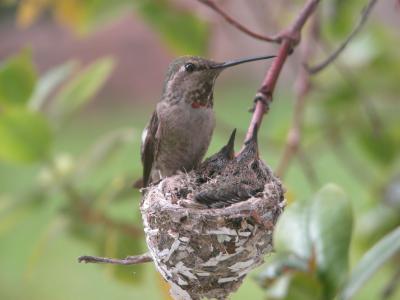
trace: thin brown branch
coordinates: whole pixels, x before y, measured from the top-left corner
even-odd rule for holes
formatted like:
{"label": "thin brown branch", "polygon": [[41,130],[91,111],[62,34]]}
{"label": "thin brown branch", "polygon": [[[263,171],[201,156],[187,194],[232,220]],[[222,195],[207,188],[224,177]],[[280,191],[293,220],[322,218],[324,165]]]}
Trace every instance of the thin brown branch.
{"label": "thin brown branch", "polygon": [[78,258],[78,262],[81,263],[105,263],[109,264],[126,265],[131,265],[145,263],[153,261],[152,257],[147,253],[144,254],[135,256],[129,256],[123,259],[110,258],[91,256],[81,256]]}
{"label": "thin brown branch", "polygon": [[246,136],[245,140],[249,140],[253,135],[253,131],[255,126],[259,127],[262,121],[263,115],[268,112],[270,103],[272,102],[272,96],[275,85],[285,62],[287,57],[291,51],[292,48],[290,40],[285,40],[282,44],[280,48],[277,56],[274,60],[266,75],[261,87],[255,97],[255,106],[252,117]]}
{"label": "thin brown branch", "polygon": [[197,0],[207,6],[213,10],[221,16],[230,24],[239,30],[247,35],[259,40],[270,42],[278,43],[280,38],[259,34],[246,27],[237,21],[218,6],[214,1],[208,0]]}
{"label": "thin brown branch", "polygon": [[314,66],[308,66],[307,68],[310,74],[315,74],[323,70],[335,60],[343,51],[347,46],[355,37],[361,30],[365,24],[374,6],[378,0],[370,0],[368,4],[362,10],[360,18],[358,22],[346,39],[342,42],[336,50],[324,60]]}
{"label": "thin brown branch", "polygon": [[250,139],[253,134],[253,129],[260,126],[264,115],[269,110],[269,106],[272,101],[272,97],[276,83],[287,58],[293,51],[295,46],[299,43],[302,29],[306,22],[316,9],[319,2],[319,0],[308,0],[299,14],[288,30],[283,31],[283,33],[279,35],[279,40],[282,41],[277,55],[267,73],[255,98],[255,106],[252,118],[246,136],[246,140]]}

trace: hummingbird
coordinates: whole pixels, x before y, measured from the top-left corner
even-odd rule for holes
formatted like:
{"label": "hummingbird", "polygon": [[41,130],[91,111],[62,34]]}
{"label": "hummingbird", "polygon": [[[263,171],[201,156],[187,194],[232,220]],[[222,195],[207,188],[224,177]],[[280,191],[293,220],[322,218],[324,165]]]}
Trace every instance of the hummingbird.
{"label": "hummingbird", "polygon": [[234,129],[226,145],[221,148],[217,153],[211,156],[201,163],[196,172],[200,178],[200,182],[206,182],[207,180],[220,174],[227,164],[234,159],[235,155],[234,150],[234,146],[236,131],[236,129]]}
{"label": "hummingbird", "polygon": [[229,162],[223,170],[217,180],[204,184],[202,189],[194,196],[194,200],[211,208],[218,208],[228,206],[231,204],[243,201],[263,191],[265,183],[268,179],[269,175],[268,169],[259,157],[257,137],[257,124],[253,131],[253,136],[246,142],[244,147],[237,157]]}
{"label": "hummingbird", "polygon": [[240,59],[220,63],[196,56],[184,56],[176,59],[169,66],[165,79],[161,98],[156,107],[147,126],[142,133],[141,157],[143,166],[143,178],[135,183],[135,187],[144,187],[165,177],[173,175],[180,171],[190,171],[198,167],[208,148],[215,125],[215,118],[213,108],[213,93],[215,80],[222,71],[233,66],[248,62],[272,58],[276,56],[263,56]]}

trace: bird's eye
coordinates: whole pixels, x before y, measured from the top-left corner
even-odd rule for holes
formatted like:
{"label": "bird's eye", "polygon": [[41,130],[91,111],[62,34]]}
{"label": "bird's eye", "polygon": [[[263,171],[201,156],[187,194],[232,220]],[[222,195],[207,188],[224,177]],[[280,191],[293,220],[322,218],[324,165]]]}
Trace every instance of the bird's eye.
{"label": "bird's eye", "polygon": [[195,65],[192,63],[188,63],[184,65],[186,71],[190,73],[194,71],[195,69]]}

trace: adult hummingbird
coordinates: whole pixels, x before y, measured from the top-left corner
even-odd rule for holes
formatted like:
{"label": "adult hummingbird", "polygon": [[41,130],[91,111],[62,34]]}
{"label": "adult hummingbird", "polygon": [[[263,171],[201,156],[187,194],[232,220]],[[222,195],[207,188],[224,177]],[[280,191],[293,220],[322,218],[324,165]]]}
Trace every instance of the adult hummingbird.
{"label": "adult hummingbird", "polygon": [[136,182],[135,186],[147,186],[151,183],[172,175],[179,171],[189,171],[197,167],[203,158],[208,148],[215,125],[215,119],[213,109],[213,93],[215,81],[219,74],[226,68],[248,62],[273,58],[275,56],[263,56],[240,59],[220,63],[196,56],[185,56],[176,59],[169,66],[165,79],[161,99],[158,103],[149,123],[143,132],[142,137],[141,155],[143,167],[143,179]]}

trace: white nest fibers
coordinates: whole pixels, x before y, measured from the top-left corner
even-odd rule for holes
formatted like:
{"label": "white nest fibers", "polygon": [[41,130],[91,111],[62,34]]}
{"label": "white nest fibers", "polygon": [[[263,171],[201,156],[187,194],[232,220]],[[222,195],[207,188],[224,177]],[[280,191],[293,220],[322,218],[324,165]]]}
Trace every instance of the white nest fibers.
{"label": "white nest fibers", "polygon": [[180,199],[175,198],[177,187],[190,186],[195,175],[191,173],[177,175],[164,179],[159,183],[146,189],[141,205],[141,209],[147,244],[157,269],[161,274],[171,285],[171,293],[175,299],[182,299],[186,300],[207,298],[224,299],[239,287],[247,273],[262,263],[264,255],[272,251],[272,233],[278,217],[283,210],[284,202],[284,192],[280,181],[270,171],[270,177],[266,184],[262,193],[245,201],[234,204],[224,208],[213,209],[207,208],[184,206],[180,203],[193,202],[189,194]]}

